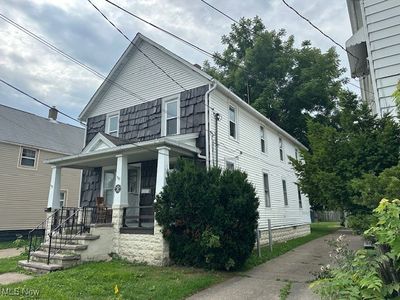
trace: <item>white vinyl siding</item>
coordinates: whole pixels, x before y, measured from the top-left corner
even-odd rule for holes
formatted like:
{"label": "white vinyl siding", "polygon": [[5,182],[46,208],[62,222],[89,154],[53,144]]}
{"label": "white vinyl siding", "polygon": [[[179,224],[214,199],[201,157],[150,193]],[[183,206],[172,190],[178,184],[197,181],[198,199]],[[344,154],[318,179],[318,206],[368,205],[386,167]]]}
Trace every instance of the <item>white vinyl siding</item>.
{"label": "white vinyl siding", "polygon": [[377,100],[374,105],[373,111],[381,115],[388,112],[395,116],[396,108],[392,95],[396,88],[396,84],[400,79],[400,0],[388,0],[384,1],[378,0],[356,1],[356,3],[361,6],[363,26],[367,33],[366,38],[367,48],[369,60],[371,85],[369,89],[374,95]]}
{"label": "white vinyl siding", "polygon": [[[286,179],[288,196],[293,195],[297,195],[297,190],[296,185],[291,183],[298,181],[293,169],[289,163],[281,163],[279,151],[279,138],[281,134],[241,107],[237,107],[237,113],[240,117],[237,120],[237,125],[240,130],[240,137],[239,142],[229,137],[229,119],[225,118],[218,122],[218,158],[218,166],[221,168],[226,168],[226,161],[234,162],[235,168],[243,171],[247,173],[249,181],[255,186],[258,197],[260,201],[259,212],[259,227],[263,229],[268,227],[268,219],[271,219],[272,228],[300,225],[310,223],[310,209],[308,200],[306,196],[302,194],[303,205],[303,209],[299,209],[296,201],[296,205],[291,205],[289,200],[289,206],[285,207],[282,194],[282,178]],[[210,105],[216,113],[226,113],[233,101],[219,91],[215,91],[210,94]],[[283,139],[286,154],[295,157],[295,149],[299,147],[287,139]],[[263,173],[268,173],[270,200],[271,206],[267,207],[265,202],[265,190]],[[267,156],[260,151],[260,126],[264,126],[265,136],[267,138],[266,147]],[[210,142],[212,150],[211,164],[215,163],[215,138],[212,137]],[[215,133],[215,122],[210,122],[210,131]]]}
{"label": "white vinyl siding", "polygon": [[[92,117],[129,107],[149,101],[158,99],[170,95],[174,95],[183,91],[183,89],[175,83],[158,68],[147,59],[143,54],[135,50],[129,53],[125,58],[125,65],[118,70],[118,75],[113,80],[129,91],[123,90],[116,85],[110,84],[108,89],[101,95],[96,105],[94,104],[86,117]],[[210,83],[205,79],[171,57],[157,49],[152,45],[144,41],[138,47],[143,51],[158,65],[175,80],[187,90]],[[133,95],[132,92],[138,96]]]}

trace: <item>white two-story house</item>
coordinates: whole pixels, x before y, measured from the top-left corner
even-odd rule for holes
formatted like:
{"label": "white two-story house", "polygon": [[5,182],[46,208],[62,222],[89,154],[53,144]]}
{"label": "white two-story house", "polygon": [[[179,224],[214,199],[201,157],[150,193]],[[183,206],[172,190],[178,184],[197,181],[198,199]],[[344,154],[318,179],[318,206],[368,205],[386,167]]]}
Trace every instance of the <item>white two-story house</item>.
{"label": "white two-story house", "polygon": [[[310,230],[310,207],[307,197],[301,193],[296,183],[297,179],[287,157],[299,158],[299,150],[305,147],[290,135],[254,109],[223,85],[201,70],[143,35],[137,34],[132,44],[128,47],[80,115],[80,119],[86,123],[86,146],[80,154],[47,161],[53,168],[48,201],[49,215],[60,209],[59,188],[62,168],[83,169],[80,203],[84,216],[77,216],[77,223],[87,222],[86,214],[89,209],[101,205],[106,211],[106,217],[99,221],[92,218],[89,222],[102,223],[90,227],[90,234],[101,236],[94,254],[81,254],[87,259],[98,259],[112,252],[126,259],[161,265],[168,262],[168,247],[154,219],[153,204],[156,196],[164,186],[168,170],[172,168],[179,157],[187,157],[200,161],[207,167],[235,168],[245,171],[256,189],[260,202],[259,211],[260,215],[259,226],[262,241],[267,242],[268,219],[271,219],[274,240],[285,240],[308,234]],[[88,245],[86,252],[91,253],[92,249]]]}

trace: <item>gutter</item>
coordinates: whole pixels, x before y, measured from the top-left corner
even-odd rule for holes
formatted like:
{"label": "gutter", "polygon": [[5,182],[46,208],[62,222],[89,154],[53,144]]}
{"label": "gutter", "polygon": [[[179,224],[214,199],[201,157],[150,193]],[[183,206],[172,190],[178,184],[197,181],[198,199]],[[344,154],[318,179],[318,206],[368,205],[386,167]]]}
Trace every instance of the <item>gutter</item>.
{"label": "gutter", "polygon": [[213,78],[211,88],[206,92],[205,97],[205,118],[206,122],[205,126],[206,136],[205,135],[206,141],[206,165],[207,171],[210,167],[211,162],[210,164],[211,159],[210,154],[210,137],[209,130],[210,126],[209,122],[210,122],[209,118],[210,114],[209,97],[211,92],[215,90],[217,88],[217,84]]}

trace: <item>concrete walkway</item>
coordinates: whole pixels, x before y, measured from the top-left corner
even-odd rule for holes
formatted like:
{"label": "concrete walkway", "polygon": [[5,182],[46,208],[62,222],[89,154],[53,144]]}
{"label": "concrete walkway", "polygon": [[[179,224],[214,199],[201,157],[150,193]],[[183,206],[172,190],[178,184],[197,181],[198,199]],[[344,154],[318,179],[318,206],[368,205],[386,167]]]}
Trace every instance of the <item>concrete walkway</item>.
{"label": "concrete walkway", "polygon": [[0,274],[0,286],[3,285],[20,282],[33,278],[34,277],[29,275],[13,272],[8,273]]}
{"label": "concrete walkway", "polygon": [[2,258],[6,258],[15,256],[19,256],[22,253],[23,249],[11,248],[7,248],[9,249],[4,249],[0,250],[0,259]]}
{"label": "concrete walkway", "polygon": [[227,300],[244,299],[280,299],[280,291],[287,283],[287,281],[291,281],[292,285],[288,299],[307,300],[320,299],[315,295],[308,288],[309,283],[314,277],[312,273],[319,271],[321,266],[329,263],[329,253],[331,249],[325,241],[336,238],[341,234],[346,234],[346,240],[352,249],[357,249],[362,247],[361,237],[352,235],[350,231],[341,231],[328,235],[312,241],[261,265],[245,273],[241,276],[237,276],[203,291],[189,298],[190,300],[209,299]]}

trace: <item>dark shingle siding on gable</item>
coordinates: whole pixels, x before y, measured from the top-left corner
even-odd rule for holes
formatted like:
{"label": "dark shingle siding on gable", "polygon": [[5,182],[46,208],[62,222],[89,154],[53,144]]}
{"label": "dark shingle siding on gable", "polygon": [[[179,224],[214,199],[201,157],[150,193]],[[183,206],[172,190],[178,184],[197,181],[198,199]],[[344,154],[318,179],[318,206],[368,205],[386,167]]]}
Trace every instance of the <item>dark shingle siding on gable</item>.
{"label": "dark shingle siding on gable", "polygon": [[196,146],[202,151],[201,155],[205,155],[205,94],[208,89],[208,85],[204,86],[182,92],[180,98],[181,119],[180,120],[180,130],[181,134],[190,133],[199,133],[199,137],[196,142]]}
{"label": "dark shingle siding on gable", "polygon": [[96,198],[100,196],[101,182],[102,168],[93,168],[91,169],[83,170],[82,174],[81,195],[81,207],[92,207],[96,206]]}
{"label": "dark shingle siding on gable", "polygon": [[86,142],[86,145],[91,141],[98,132],[105,132],[106,114],[105,114],[94,117],[90,118],[89,118],[87,122]]}
{"label": "dark shingle siding on gable", "polygon": [[155,100],[120,110],[119,138],[128,140],[130,142],[134,142],[145,141],[160,138],[161,134],[161,99]]}

